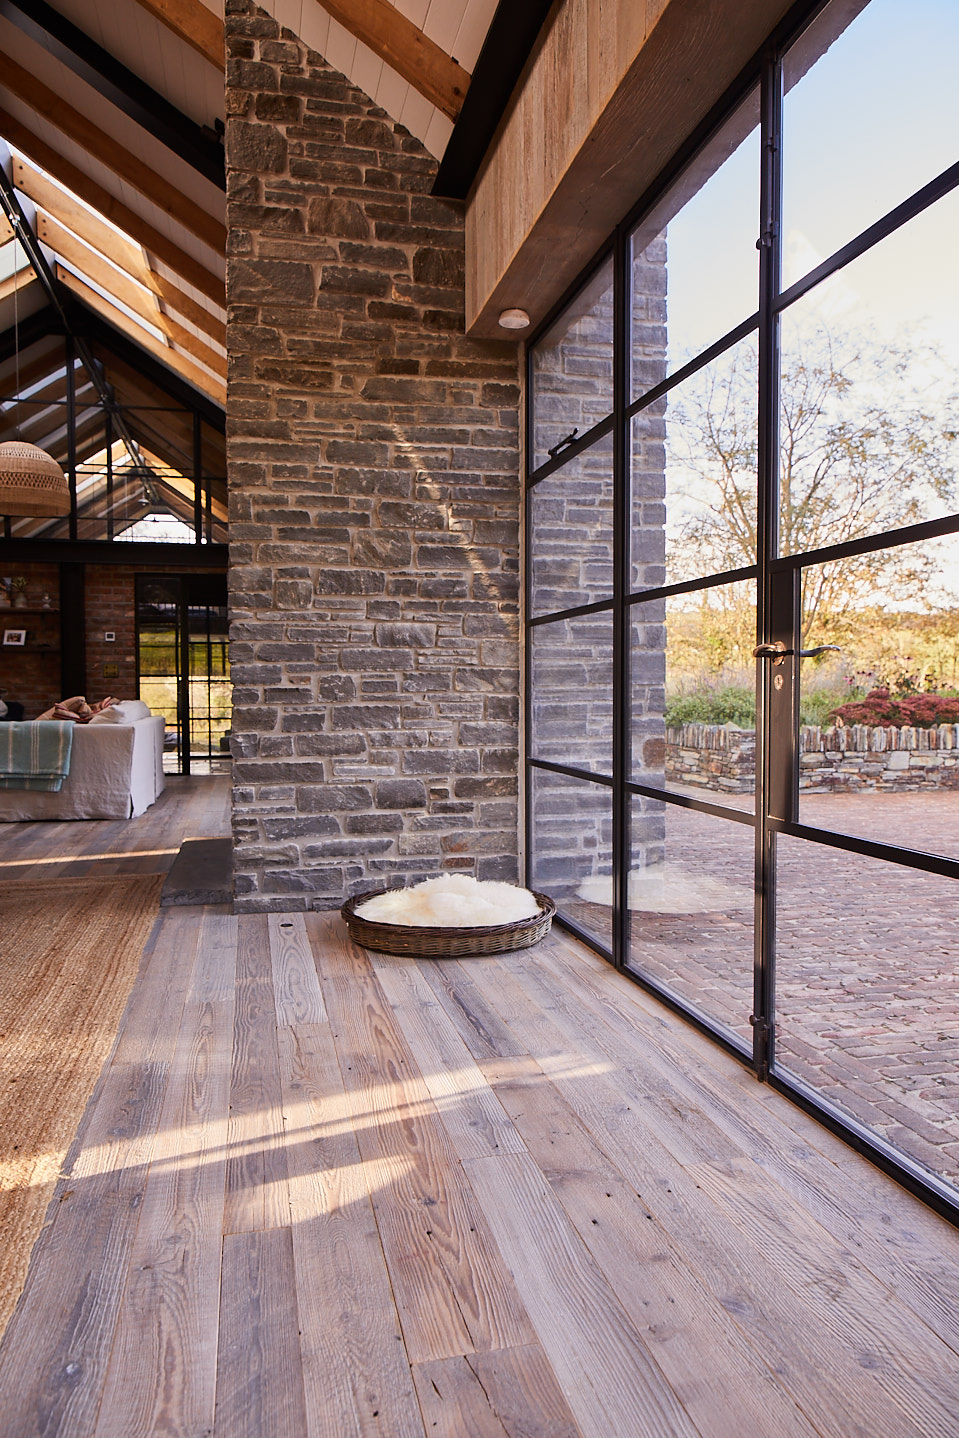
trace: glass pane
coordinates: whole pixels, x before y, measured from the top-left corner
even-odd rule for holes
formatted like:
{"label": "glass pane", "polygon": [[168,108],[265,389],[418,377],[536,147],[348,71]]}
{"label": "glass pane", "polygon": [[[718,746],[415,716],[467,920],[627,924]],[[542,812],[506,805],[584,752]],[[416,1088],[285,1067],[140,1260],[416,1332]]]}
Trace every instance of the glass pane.
{"label": "glass pane", "polygon": [[803,660],[800,677],[800,822],[959,859],[959,535],[915,545],[900,546],[802,571],[802,631],[804,648],[830,643],[840,644],[841,652]]}
{"label": "glass pane", "polygon": [[530,861],[530,887],[550,895],[557,904],[559,912],[572,919],[607,947],[611,946],[611,911],[608,903],[593,897],[595,885],[611,884],[612,860],[612,823],[611,790],[604,786],[536,769],[531,770],[532,850]]}
{"label": "glass pane", "polygon": [[776,1065],[812,1085],[828,1099],[932,1171],[955,1183],[959,1175],[956,1117],[959,1107],[959,1008],[955,1000],[955,937],[959,920],[959,886],[952,880],[788,837],[778,837]]}
{"label": "glass pane", "polygon": [[534,470],[549,459],[549,450],[576,431],[580,437],[612,411],[613,401],[613,266],[610,258],[576,296],[557,321],[532,350],[532,407]]}
{"label": "glass pane", "polygon": [[959,280],[950,250],[959,231],[959,194],[954,192],[792,306],[782,315],[781,498],[781,553],[795,553],[955,512],[959,507],[955,474],[959,459],[959,421],[954,372],[959,361]]}
{"label": "glass pane", "polygon": [[612,615],[604,612],[532,627],[530,653],[532,692],[531,733],[531,757],[612,775],[612,711],[613,632]]}
{"label": "glass pane", "polygon": [[632,277],[631,395],[639,397],[758,309],[759,153],[759,92],[752,94],[693,162],[654,210],[641,222],[631,237]]}
{"label": "glass pane", "polygon": [[631,607],[631,780],[752,811],[755,785],[756,727],[755,686],[756,582],[740,581]]}
{"label": "glass pane", "polygon": [[631,438],[632,496],[631,582],[632,592],[755,564],[757,537],[757,339],[753,333],[654,404],[633,417]]}
{"label": "glass pane", "polygon": [[611,597],[613,526],[612,436],[608,436],[532,487],[528,499],[531,520],[530,609],[532,616],[572,608]]}
{"label": "glass pane", "polygon": [[631,871],[629,881],[630,934],[629,967],[655,980],[689,1006],[739,1039],[744,1047],[752,1047],[748,1016],[753,1010],[754,828],[660,801],[633,798],[631,814]]}
{"label": "glass pane", "polygon": [[783,165],[784,284],[789,285],[957,160],[956,135],[959,124],[959,90],[955,76],[955,57],[959,49],[959,8],[933,0],[914,0],[905,12],[899,0],[872,0],[845,29],[849,7],[832,4],[786,57],[785,78]]}

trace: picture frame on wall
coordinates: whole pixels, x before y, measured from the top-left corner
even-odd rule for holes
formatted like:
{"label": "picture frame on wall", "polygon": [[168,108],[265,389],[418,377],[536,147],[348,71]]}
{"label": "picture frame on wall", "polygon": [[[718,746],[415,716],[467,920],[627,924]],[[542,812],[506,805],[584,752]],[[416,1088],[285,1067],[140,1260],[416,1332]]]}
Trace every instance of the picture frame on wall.
{"label": "picture frame on wall", "polygon": [[24,646],[26,641],[26,635],[27,631],[24,629],[5,629],[3,633],[3,646]]}

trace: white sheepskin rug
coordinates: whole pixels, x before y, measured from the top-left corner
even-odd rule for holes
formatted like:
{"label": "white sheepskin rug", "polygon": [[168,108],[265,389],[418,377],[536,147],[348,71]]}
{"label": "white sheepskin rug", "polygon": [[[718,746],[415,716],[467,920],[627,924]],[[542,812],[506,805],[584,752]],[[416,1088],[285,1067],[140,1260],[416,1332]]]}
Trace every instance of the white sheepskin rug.
{"label": "white sheepskin rug", "polygon": [[354,911],[365,920],[411,926],[460,928],[497,925],[535,916],[540,912],[538,902],[530,891],[504,882],[480,881],[464,874],[451,874],[430,879],[409,888],[394,890],[371,898]]}

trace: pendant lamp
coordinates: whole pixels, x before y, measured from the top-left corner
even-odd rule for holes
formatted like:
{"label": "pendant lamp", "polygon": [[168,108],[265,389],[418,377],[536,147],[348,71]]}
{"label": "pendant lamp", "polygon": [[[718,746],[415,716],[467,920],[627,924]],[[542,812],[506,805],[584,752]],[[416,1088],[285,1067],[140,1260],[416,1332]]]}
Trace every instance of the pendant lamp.
{"label": "pendant lamp", "polygon": [[19,440],[0,443],[0,515],[45,517],[68,515],[71,508],[69,486],[65,475],[59,464],[39,447]]}
{"label": "pendant lamp", "polygon": [[[71,511],[71,500],[68,482],[60,465],[41,448],[18,439],[0,444],[0,516],[34,516],[43,517],[68,515]],[[18,407],[20,387],[19,374],[17,255],[14,251],[14,344],[16,360],[16,396]],[[19,242],[19,216],[11,216],[15,247]]]}

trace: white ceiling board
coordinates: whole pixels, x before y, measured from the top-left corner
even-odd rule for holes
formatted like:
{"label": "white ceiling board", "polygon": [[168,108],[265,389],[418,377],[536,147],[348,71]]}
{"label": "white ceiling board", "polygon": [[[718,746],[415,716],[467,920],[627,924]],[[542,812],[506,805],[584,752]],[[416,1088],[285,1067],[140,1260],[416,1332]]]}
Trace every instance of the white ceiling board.
{"label": "white ceiling board", "polygon": [[[140,127],[132,118],[117,109],[64,65],[6,21],[0,19],[0,49],[91,122],[176,188],[204,211],[225,223],[225,193]],[[62,149],[62,141],[51,137],[54,148]],[[0,87],[3,87],[3,72],[0,68]],[[23,115],[24,122],[36,126]],[[53,135],[64,135],[54,128]],[[86,168],[85,161],[80,160],[81,168]],[[4,89],[12,104],[13,97]]]}
{"label": "white ceiling board", "polygon": [[423,143],[428,152],[435,157],[443,157],[453,131],[453,123],[445,114],[434,108],[426,135],[422,137]]}
{"label": "white ceiling board", "polygon": [[[54,0],[55,9],[196,122],[212,127],[215,119],[224,115],[224,74],[152,16],[135,0]],[[209,7],[222,17],[223,7],[212,3]]]}
{"label": "white ceiling board", "polygon": [[424,144],[436,107],[411,87],[409,87],[406,99],[397,120]]}
{"label": "white ceiling board", "polygon": [[448,54],[452,55],[454,42],[465,11],[465,3],[451,3],[451,0],[431,0],[426,17],[419,27],[429,38]]}
{"label": "white ceiling board", "polygon": [[485,40],[496,9],[497,0],[469,0],[457,34],[453,42],[451,53],[464,68],[472,74]]}
{"label": "white ceiling board", "polygon": [[[278,22],[292,30],[304,44],[318,53],[398,122],[403,124],[440,160],[453,128],[444,116],[391,67],[377,57],[325,11],[320,0],[260,0],[264,7]],[[449,54],[456,39],[463,35],[469,64],[457,53],[457,60],[469,70],[481,46],[497,0],[391,0],[395,7]]]}
{"label": "white ceiling board", "polygon": [[352,79],[353,66],[358,42],[354,36],[334,19],[331,17],[326,49],[323,53],[328,63],[341,73]]}
{"label": "white ceiling board", "polygon": [[[390,3],[418,28],[423,31],[430,6],[430,0],[390,0]],[[463,0],[444,0],[452,10],[458,10],[462,8]]]}
{"label": "white ceiling board", "polygon": [[[19,285],[16,298],[16,312],[18,323],[22,323],[33,314],[45,308],[47,301],[46,293],[38,281],[34,279]],[[14,327],[15,310],[13,294],[0,302],[0,332],[4,332]],[[21,363],[26,363],[26,357],[21,355]]]}
{"label": "white ceiling board", "polygon": [[411,86],[388,65],[384,63],[381,78],[375,95],[370,97],[395,120],[402,111],[411,90]]}
{"label": "white ceiling board", "polygon": [[384,68],[384,61],[361,42],[357,42],[352,72],[350,76],[351,83],[355,85],[371,98],[375,96],[381,82]]}

